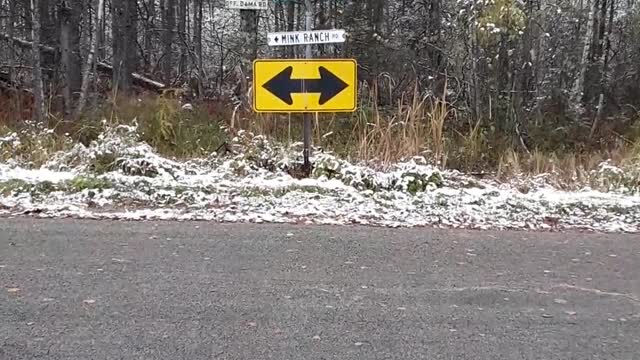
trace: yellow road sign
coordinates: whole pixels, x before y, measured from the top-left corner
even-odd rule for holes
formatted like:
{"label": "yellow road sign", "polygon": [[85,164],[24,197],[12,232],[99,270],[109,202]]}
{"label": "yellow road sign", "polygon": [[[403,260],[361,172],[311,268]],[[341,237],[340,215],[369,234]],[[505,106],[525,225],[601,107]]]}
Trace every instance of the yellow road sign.
{"label": "yellow road sign", "polygon": [[258,59],[253,62],[253,107],[256,112],[354,112],[357,106],[357,62],[351,59]]}

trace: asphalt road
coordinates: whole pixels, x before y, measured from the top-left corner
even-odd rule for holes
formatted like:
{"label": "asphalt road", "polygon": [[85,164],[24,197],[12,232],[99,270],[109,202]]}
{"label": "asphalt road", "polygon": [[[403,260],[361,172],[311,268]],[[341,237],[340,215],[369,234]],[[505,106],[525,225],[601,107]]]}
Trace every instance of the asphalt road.
{"label": "asphalt road", "polygon": [[361,227],[339,227],[159,222],[129,222],[21,219],[0,219],[0,359],[245,359],[250,360],[273,359],[492,359],[638,359],[640,352],[640,237],[636,236],[569,233],[495,232],[419,229],[388,229]]}

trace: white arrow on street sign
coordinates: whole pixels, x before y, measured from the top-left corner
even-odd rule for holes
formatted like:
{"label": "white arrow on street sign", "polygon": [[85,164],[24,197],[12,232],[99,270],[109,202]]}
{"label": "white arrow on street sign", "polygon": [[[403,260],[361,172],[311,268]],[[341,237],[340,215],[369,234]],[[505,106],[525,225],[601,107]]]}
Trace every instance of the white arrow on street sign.
{"label": "white arrow on street sign", "polygon": [[346,38],[345,30],[333,29],[329,29],[327,30],[302,31],[292,32],[285,32],[269,33],[267,34],[269,46],[304,45],[309,44],[338,43],[345,42]]}
{"label": "white arrow on street sign", "polygon": [[233,9],[261,10],[268,10],[268,0],[253,0],[255,1],[247,0],[225,0],[226,8]]}

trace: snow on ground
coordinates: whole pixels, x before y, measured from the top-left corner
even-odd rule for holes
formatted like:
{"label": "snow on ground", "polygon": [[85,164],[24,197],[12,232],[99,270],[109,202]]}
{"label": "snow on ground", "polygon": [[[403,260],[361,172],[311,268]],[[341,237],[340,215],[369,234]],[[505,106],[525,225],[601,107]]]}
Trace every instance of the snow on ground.
{"label": "snow on ground", "polygon": [[146,144],[139,142],[134,127],[120,126],[108,131],[88,147],[77,145],[70,151],[58,154],[40,169],[28,169],[12,163],[0,163],[0,215],[32,214],[43,217],[71,217],[105,219],[165,219],[237,222],[278,222],[336,224],[362,224],[397,227],[414,226],[432,226],[485,229],[582,229],[617,232],[640,232],[640,195],[629,190],[601,192],[588,189],[572,192],[558,190],[547,184],[543,176],[529,180],[527,193],[519,190],[522,186],[478,179],[453,171],[441,171],[428,165],[419,157],[384,170],[352,164],[320,151],[314,151],[314,171],[310,179],[296,179],[285,171],[298,163],[299,143],[287,148],[268,143],[264,138],[241,133],[231,144],[235,154],[181,162],[163,158]]}

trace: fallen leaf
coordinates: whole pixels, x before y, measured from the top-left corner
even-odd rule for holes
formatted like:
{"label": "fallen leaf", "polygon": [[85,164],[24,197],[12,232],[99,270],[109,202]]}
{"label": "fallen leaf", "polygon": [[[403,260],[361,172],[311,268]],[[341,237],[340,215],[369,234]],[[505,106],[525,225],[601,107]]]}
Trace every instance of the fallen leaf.
{"label": "fallen leaf", "polygon": [[295,234],[291,233],[287,233],[286,235],[287,237],[291,237]]}
{"label": "fallen leaf", "polygon": [[355,342],[354,345],[357,346],[361,346],[364,344],[361,342]]}
{"label": "fallen leaf", "polygon": [[34,325],[34,322],[28,322],[27,325],[30,326]]}
{"label": "fallen leaf", "polygon": [[554,315],[544,313],[543,315],[542,313],[542,317],[545,318],[552,318],[553,316]]}
{"label": "fallen leaf", "polygon": [[258,325],[254,322],[248,322],[248,326],[252,327],[256,327]]}
{"label": "fallen leaf", "polygon": [[6,290],[10,293],[18,293],[16,292],[20,291],[20,289],[15,287],[11,287],[13,288],[9,288]]}
{"label": "fallen leaf", "polygon": [[93,304],[97,301],[93,299],[87,299],[83,301],[86,304]]}
{"label": "fallen leaf", "polygon": [[407,309],[404,307],[397,307],[397,310],[400,310],[403,311]]}
{"label": "fallen leaf", "polygon": [[316,340],[320,340],[321,339],[320,336],[316,335],[312,337],[314,338],[312,339]]}
{"label": "fallen leaf", "polygon": [[567,300],[558,298],[553,300],[555,301],[554,302],[558,304],[566,304],[568,303]]}
{"label": "fallen leaf", "polygon": [[578,313],[574,311],[565,311],[566,314],[572,316],[576,315]]}

